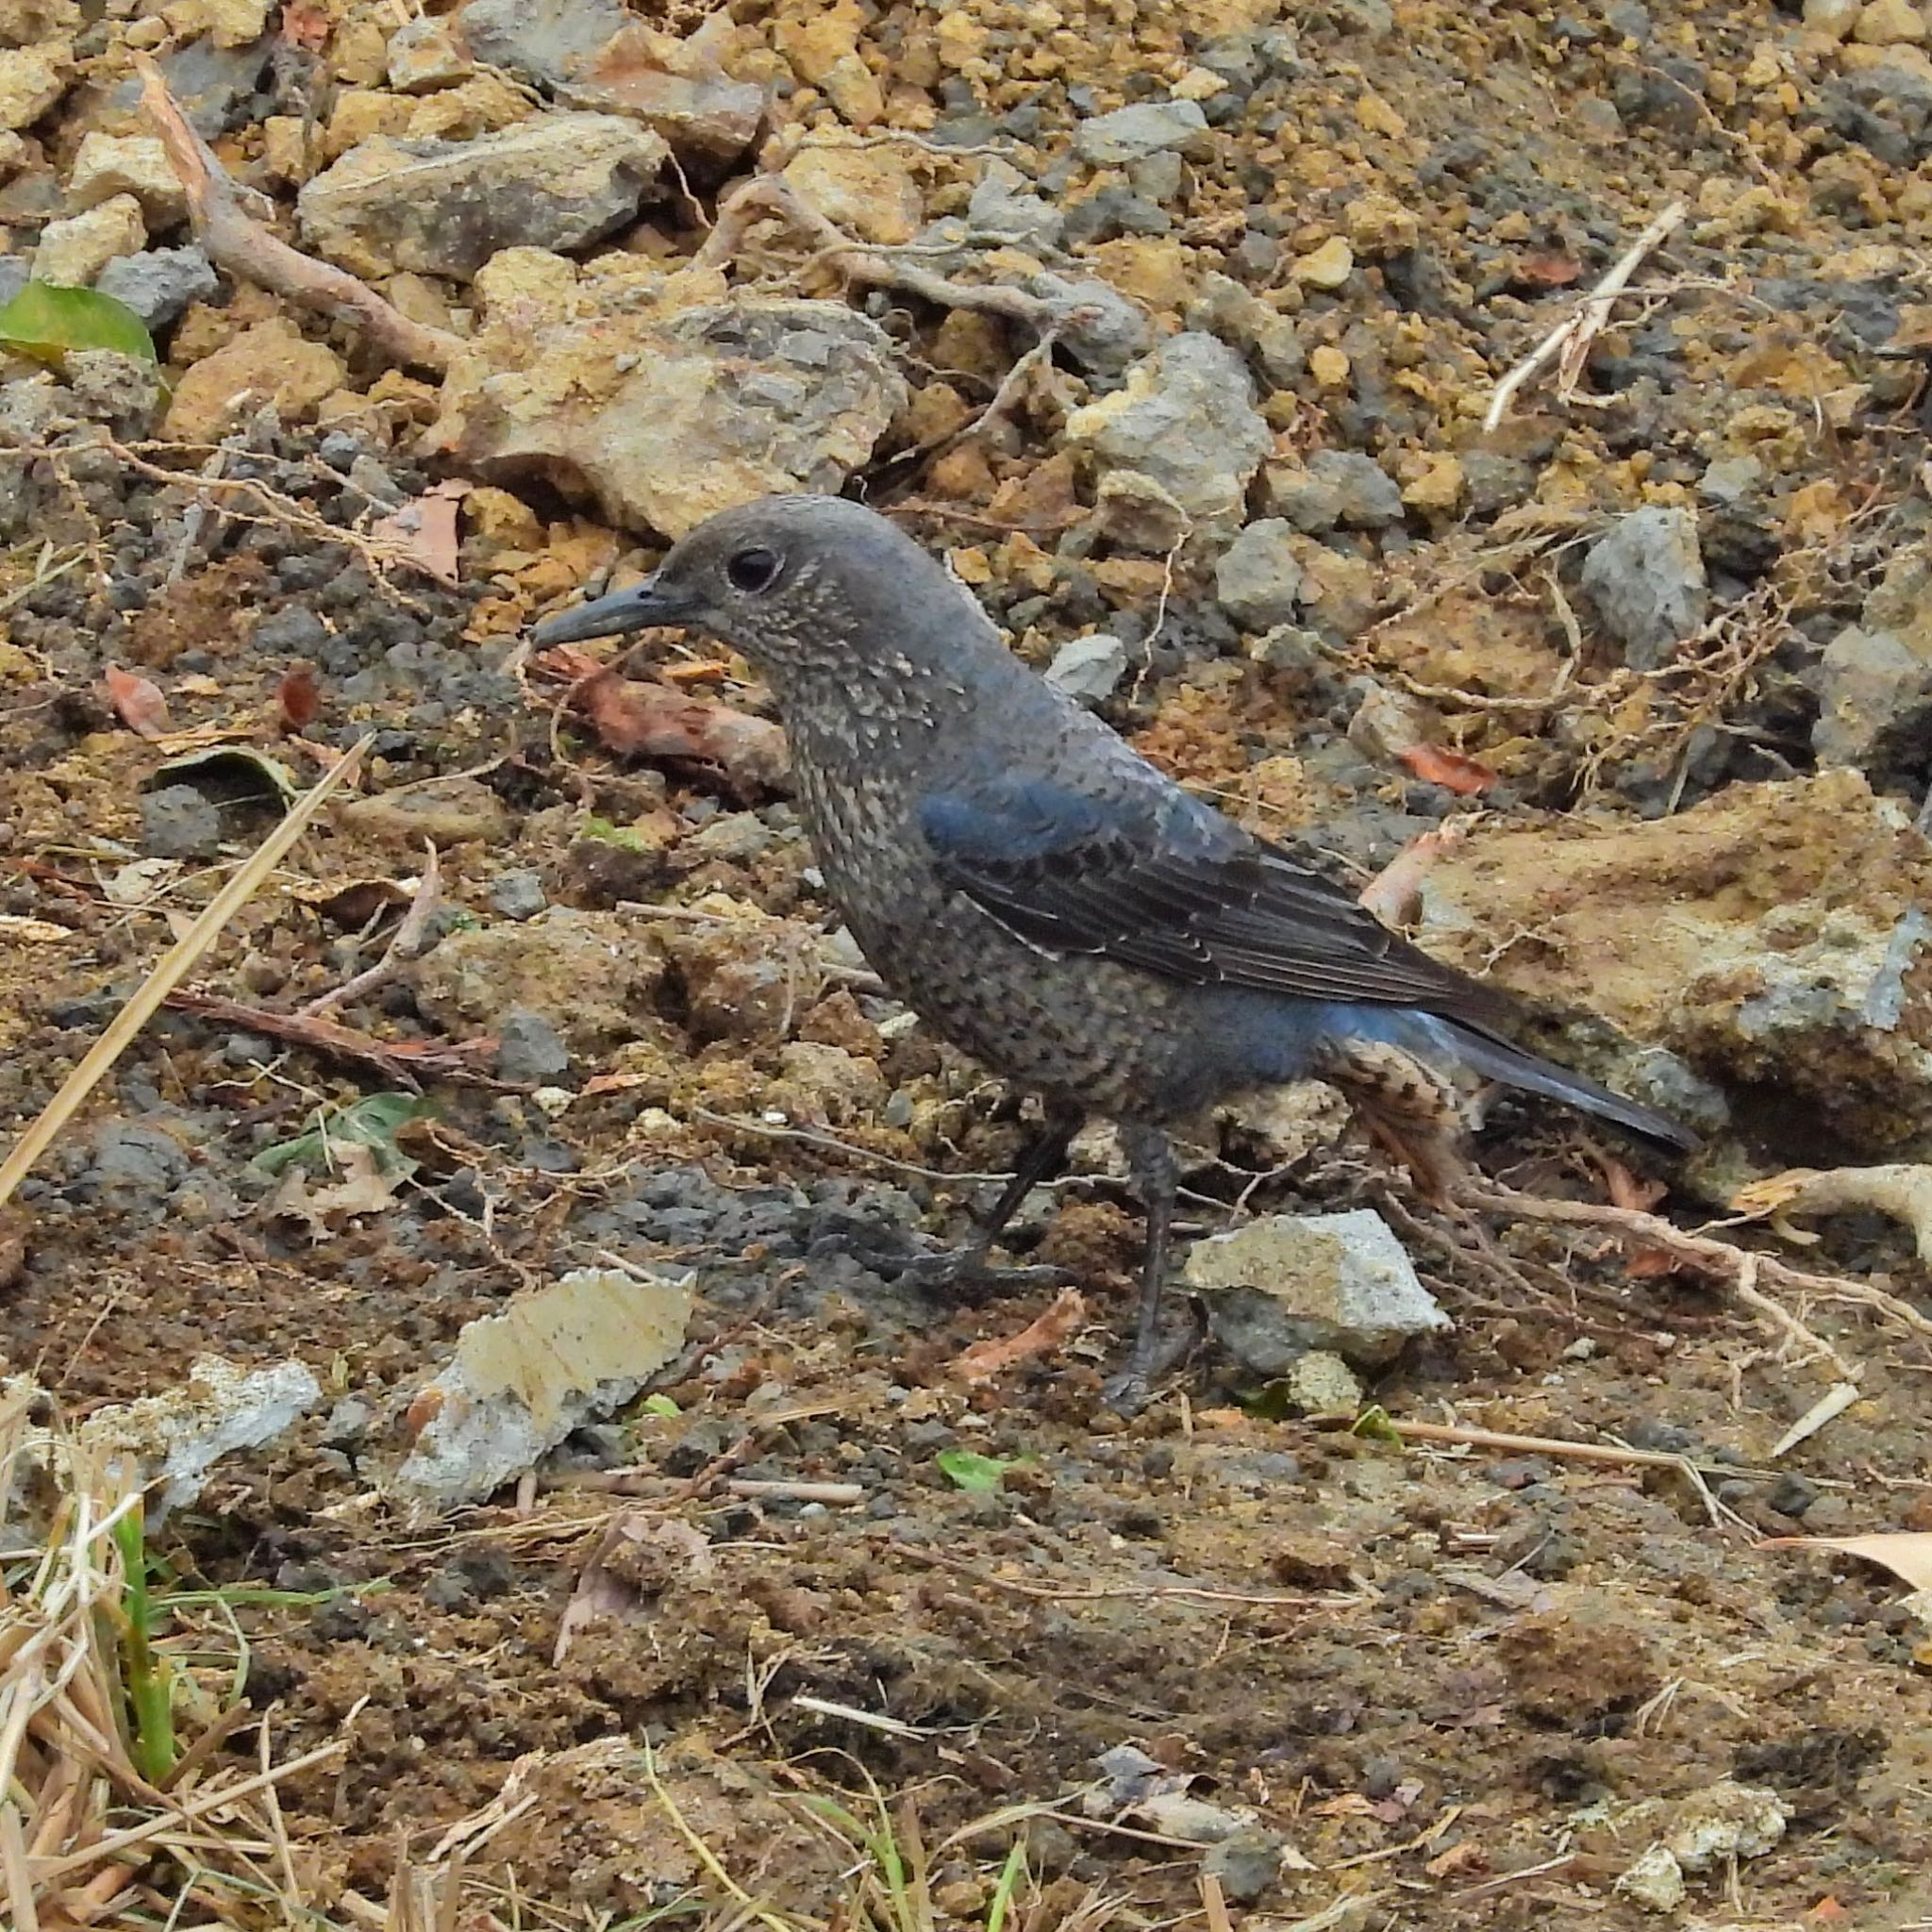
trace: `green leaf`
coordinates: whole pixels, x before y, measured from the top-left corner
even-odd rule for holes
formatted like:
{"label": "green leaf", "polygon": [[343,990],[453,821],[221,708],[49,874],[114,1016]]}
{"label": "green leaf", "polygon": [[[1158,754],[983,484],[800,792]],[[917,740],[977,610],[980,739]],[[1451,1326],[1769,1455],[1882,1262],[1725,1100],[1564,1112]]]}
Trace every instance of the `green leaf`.
{"label": "green leaf", "polygon": [[259,1151],[248,1164],[254,1170],[272,1177],[299,1163],[325,1172],[332,1167],[331,1148],[355,1142],[375,1150],[377,1167],[386,1174],[411,1174],[417,1165],[395,1147],[396,1134],[408,1122],[436,1113],[434,1104],[414,1094],[393,1092],[370,1095],[344,1108],[325,1107],[312,1115],[308,1132]]}
{"label": "green leaf", "polygon": [[677,1403],[668,1395],[661,1393],[653,1393],[644,1397],[640,1406],[644,1413],[664,1418],[675,1418],[681,1413]]}
{"label": "green leaf", "polygon": [[1031,1463],[1031,1457],[999,1458],[965,1450],[940,1450],[935,1458],[938,1467],[960,1490],[975,1493],[991,1492],[999,1490],[1007,1471]]}
{"label": "green leaf", "polygon": [[57,364],[71,351],[109,350],[155,365],[159,359],[152,338],[137,313],[121,301],[92,290],[29,280],[10,301],[0,307],[0,343],[36,359]]}
{"label": "green leaf", "polygon": [[1398,1426],[1380,1405],[1372,1404],[1363,1409],[1351,1426],[1349,1433],[1364,1439],[1400,1448],[1406,1446]]}

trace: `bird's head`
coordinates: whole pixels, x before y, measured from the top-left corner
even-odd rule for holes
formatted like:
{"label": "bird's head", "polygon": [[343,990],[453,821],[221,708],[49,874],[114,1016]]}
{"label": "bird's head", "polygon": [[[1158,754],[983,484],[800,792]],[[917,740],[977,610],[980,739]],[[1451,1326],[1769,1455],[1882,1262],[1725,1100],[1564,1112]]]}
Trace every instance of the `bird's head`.
{"label": "bird's head", "polygon": [[870,657],[900,661],[928,629],[938,638],[970,636],[959,608],[961,599],[988,634],[997,639],[971,594],[921,547],[880,514],[857,503],[824,495],[775,495],[721,511],[677,541],[657,571],[640,582],[549,619],[534,632],[539,647],[657,626],[686,625],[712,634],[740,650],[761,672],[782,687],[819,670],[844,677],[862,673]]}

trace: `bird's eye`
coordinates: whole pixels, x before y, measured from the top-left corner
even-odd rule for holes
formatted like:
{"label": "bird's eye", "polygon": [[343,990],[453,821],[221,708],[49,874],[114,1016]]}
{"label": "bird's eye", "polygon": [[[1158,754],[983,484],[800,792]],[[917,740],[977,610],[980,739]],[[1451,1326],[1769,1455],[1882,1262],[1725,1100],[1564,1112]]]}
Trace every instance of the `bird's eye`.
{"label": "bird's eye", "polygon": [[774,551],[762,547],[750,547],[733,554],[725,563],[725,575],[731,585],[741,592],[756,594],[769,589],[778,575],[782,560]]}

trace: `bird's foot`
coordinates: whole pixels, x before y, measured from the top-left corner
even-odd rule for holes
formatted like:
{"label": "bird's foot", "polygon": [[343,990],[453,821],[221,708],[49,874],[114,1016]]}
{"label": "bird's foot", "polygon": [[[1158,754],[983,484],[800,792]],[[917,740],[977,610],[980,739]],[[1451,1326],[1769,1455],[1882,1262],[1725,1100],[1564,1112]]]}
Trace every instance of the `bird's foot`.
{"label": "bird's foot", "polygon": [[907,1257],[889,1272],[895,1282],[948,1291],[965,1301],[1066,1285],[1074,1278],[1068,1270],[1048,1264],[996,1265],[990,1260],[984,1251],[965,1247]]}
{"label": "bird's foot", "polygon": [[1175,1369],[1207,1339],[1208,1322],[1199,1301],[1190,1300],[1191,1319],[1184,1327],[1147,1335],[1139,1340],[1126,1366],[1103,1385],[1101,1394],[1104,1406],[1124,1418],[1130,1419],[1143,1409],[1151,1398],[1154,1384]]}

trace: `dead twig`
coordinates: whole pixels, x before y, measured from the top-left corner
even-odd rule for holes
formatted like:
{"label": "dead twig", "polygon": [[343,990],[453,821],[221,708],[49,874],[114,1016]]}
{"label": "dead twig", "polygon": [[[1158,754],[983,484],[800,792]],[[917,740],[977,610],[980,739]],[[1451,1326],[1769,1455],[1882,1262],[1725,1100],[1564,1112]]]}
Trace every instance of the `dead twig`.
{"label": "dead twig", "polygon": [[138,52],[132,58],[142,84],[142,100],[186,192],[192,230],[212,261],[226,272],[360,331],[375,347],[401,364],[442,374],[463,347],[459,337],[412,322],[358,277],[302,254],[244,209],[243,193],[189,123],[153,59]]}
{"label": "dead twig", "polygon": [[1558,362],[1557,391],[1558,401],[1572,401],[1591,350],[1635,271],[1681,224],[1689,212],[1686,203],[1673,202],[1647,226],[1629,248],[1556,329],[1498,382],[1484,419],[1484,433],[1492,433],[1501,423],[1514,395],[1543,366],[1556,358]]}
{"label": "dead twig", "polygon": [[174,999],[179,984],[301,836],[327,798],[355,774],[374,739],[364,737],[300,800],[156,966],[0,1165],[0,1204],[5,1204],[41,1155],[159,1008]]}
{"label": "dead twig", "polygon": [[405,965],[424,956],[438,941],[433,922],[441,903],[439,858],[432,841],[425,845],[425,863],[418,887],[391,940],[379,961],[300,1008],[300,1017],[313,1019],[392,981]]}
{"label": "dead twig", "polygon": [[421,1091],[421,1078],[434,1078],[502,1091],[527,1091],[514,1084],[500,1080],[483,1070],[499,1044],[492,1037],[458,1042],[385,1041],[311,1012],[284,1013],[211,994],[183,991],[169,993],[166,1002],[172,1008],[306,1048],[322,1056],[369,1064],[411,1092]]}

